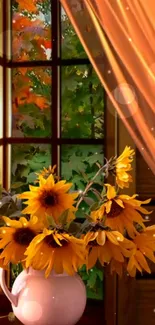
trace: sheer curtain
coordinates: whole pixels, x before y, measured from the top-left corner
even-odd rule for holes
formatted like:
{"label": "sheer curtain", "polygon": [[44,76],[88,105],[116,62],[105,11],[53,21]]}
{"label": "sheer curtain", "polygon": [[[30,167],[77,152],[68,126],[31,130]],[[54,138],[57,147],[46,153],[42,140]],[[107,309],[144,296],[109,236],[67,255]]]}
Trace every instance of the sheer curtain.
{"label": "sheer curtain", "polygon": [[155,18],[155,5],[154,0],[60,0],[76,31],[94,68],[100,79],[108,95],[119,115],[146,161],[149,166],[155,175]]}

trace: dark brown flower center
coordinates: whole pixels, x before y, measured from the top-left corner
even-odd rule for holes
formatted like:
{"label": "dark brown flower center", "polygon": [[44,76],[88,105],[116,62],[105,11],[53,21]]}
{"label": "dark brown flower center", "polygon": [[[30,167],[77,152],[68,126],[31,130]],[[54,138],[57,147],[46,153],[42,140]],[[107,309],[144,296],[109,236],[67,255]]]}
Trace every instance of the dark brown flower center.
{"label": "dark brown flower center", "polygon": [[111,208],[109,213],[107,213],[107,217],[110,218],[114,218],[118,216],[119,214],[120,216],[120,214],[123,210],[124,209],[113,200],[112,203]]}
{"label": "dark brown flower center", "polygon": [[57,200],[57,196],[51,192],[44,192],[44,193],[41,199],[42,199],[42,201],[43,205],[48,206],[53,206],[57,204],[58,202]]}
{"label": "dark brown flower center", "polygon": [[32,230],[28,228],[21,228],[17,229],[13,236],[16,243],[17,243],[24,246],[28,246],[32,240],[36,235],[36,233]]}
{"label": "dark brown flower center", "polygon": [[96,240],[92,240],[94,241],[89,242],[89,245],[92,247],[99,246]]}
{"label": "dark brown flower center", "polygon": [[58,248],[63,247],[68,245],[68,242],[66,240],[62,240],[60,241],[62,245],[62,246],[58,245],[54,239],[52,234],[47,236],[46,236],[44,240],[48,246],[52,247],[53,248]]}

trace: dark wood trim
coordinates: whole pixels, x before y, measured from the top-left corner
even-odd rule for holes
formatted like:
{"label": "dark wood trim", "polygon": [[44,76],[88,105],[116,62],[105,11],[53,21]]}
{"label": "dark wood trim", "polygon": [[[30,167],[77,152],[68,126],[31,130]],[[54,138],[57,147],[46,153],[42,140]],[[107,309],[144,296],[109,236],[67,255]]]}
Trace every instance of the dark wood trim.
{"label": "dark wood trim", "polygon": [[[60,66],[80,65],[86,65],[90,64],[90,62],[88,58],[82,58],[66,59],[62,59],[57,57],[57,58],[51,60],[43,61],[45,60],[33,61],[8,61],[7,59],[6,64],[6,66],[9,68],[28,67],[45,67],[43,66],[50,67],[54,67],[55,65]],[[0,64],[3,65],[4,63],[3,59],[1,57],[0,59]],[[55,24],[55,19],[54,22]]]}
{"label": "dark wood trim", "polygon": [[[95,144],[98,145],[102,145],[103,143],[103,139],[94,139],[88,138],[90,139],[82,138],[77,139],[71,138],[73,139],[63,138],[54,138],[54,134],[52,137],[44,138],[37,138],[25,137],[21,138],[15,137],[5,137],[4,139],[0,139],[0,145],[11,144],[30,143],[28,144],[36,143],[41,144],[39,143],[51,144],[54,140],[55,139],[56,144],[59,145],[63,144],[74,145],[79,145],[77,144],[84,145],[91,145]],[[110,142],[109,140],[108,145]]]}
{"label": "dark wood trim", "polygon": [[3,137],[4,141],[3,150],[3,176],[2,174],[3,181],[3,185],[6,189],[7,187],[7,147],[5,141],[5,140],[7,136],[7,69],[6,65],[7,59],[7,41],[6,37],[7,33],[7,0],[5,5],[3,0],[2,6],[3,14]]}

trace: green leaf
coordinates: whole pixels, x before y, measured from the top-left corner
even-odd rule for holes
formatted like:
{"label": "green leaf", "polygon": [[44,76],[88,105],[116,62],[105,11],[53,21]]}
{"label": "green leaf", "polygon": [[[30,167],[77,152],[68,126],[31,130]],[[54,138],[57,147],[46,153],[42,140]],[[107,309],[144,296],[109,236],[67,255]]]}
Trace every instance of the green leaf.
{"label": "green leaf", "polygon": [[70,159],[68,167],[69,168],[73,169],[71,170],[80,171],[85,171],[86,167],[83,161],[82,162],[82,157],[77,156],[75,153],[70,157]]}
{"label": "green leaf", "polygon": [[23,166],[21,166],[20,171],[20,176],[22,177],[26,177],[27,178],[29,171],[30,170],[29,167]]}
{"label": "green leaf", "polygon": [[27,183],[21,182],[17,182],[11,185],[11,189],[15,189],[19,188]]}
{"label": "green leaf", "polygon": [[30,183],[34,183],[34,181],[35,181],[37,176],[36,175],[34,172],[31,172],[27,177],[27,182]]}
{"label": "green leaf", "polygon": [[65,225],[67,222],[68,215],[69,209],[68,209],[64,211],[59,218],[59,223],[60,221],[61,225]]}
{"label": "green leaf", "polygon": [[21,211],[17,211],[15,212],[8,216],[10,217],[8,218],[19,217],[22,215]]}
{"label": "green leaf", "polygon": [[100,281],[103,281],[103,270],[99,270],[101,269],[96,268],[97,276],[99,277]]}
{"label": "green leaf", "polygon": [[77,175],[73,175],[72,181],[76,186],[78,189],[78,190],[82,190],[82,192],[85,188],[86,183],[85,185],[84,183],[84,181],[83,177],[80,176],[80,174],[75,174]]}
{"label": "green leaf", "polygon": [[98,202],[95,202],[91,207],[91,211],[92,211],[96,210],[99,206]]}
{"label": "green leaf", "polygon": [[87,158],[87,162],[91,165],[95,164],[97,161],[101,163],[102,165],[103,161],[103,154],[98,153],[96,154],[95,154]]}
{"label": "green leaf", "polygon": [[83,200],[90,206],[94,205],[95,202],[92,198],[88,197],[84,197]]}
{"label": "green leaf", "polygon": [[69,166],[69,163],[67,162],[63,162],[62,168],[63,166],[62,174],[63,178],[67,180],[71,180],[70,179],[72,176],[72,170]]}
{"label": "green leaf", "polygon": [[56,224],[52,216],[46,215],[47,220],[49,224],[52,228],[56,228]]}
{"label": "green leaf", "polygon": [[89,280],[87,281],[87,285],[91,288],[93,288],[95,285],[97,277],[97,274],[95,270],[93,269],[91,269],[89,273]]}

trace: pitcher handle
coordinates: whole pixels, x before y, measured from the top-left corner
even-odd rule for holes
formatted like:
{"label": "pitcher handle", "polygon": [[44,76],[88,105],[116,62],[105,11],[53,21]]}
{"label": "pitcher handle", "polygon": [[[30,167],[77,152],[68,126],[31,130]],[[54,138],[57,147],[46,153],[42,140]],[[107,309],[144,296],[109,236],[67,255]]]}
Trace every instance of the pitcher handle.
{"label": "pitcher handle", "polygon": [[0,285],[5,294],[13,306],[14,305],[16,308],[18,304],[18,297],[14,295],[8,290],[5,279],[5,270],[2,268],[0,268]]}

